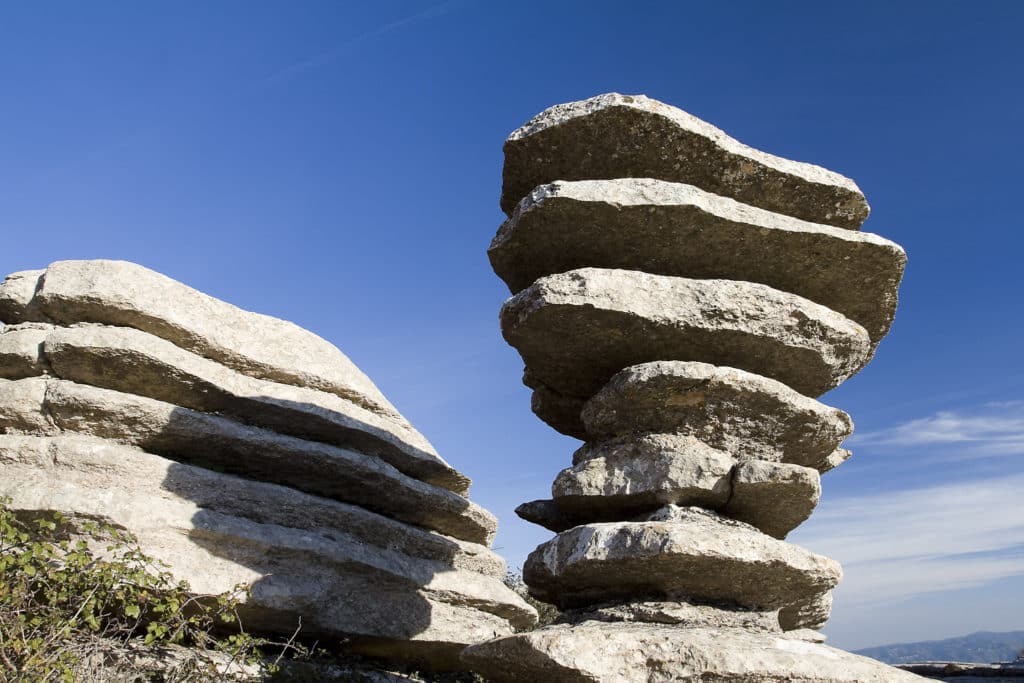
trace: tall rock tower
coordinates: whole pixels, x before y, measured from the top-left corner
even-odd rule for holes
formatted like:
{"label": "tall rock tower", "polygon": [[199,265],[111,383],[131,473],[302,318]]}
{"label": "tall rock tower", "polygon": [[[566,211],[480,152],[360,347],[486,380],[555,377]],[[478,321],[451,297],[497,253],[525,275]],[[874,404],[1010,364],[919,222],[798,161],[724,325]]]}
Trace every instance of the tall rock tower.
{"label": "tall rock tower", "polygon": [[523,504],[516,512],[558,534],[531,553],[523,572],[531,594],[564,610],[561,624],[468,647],[462,657],[467,664],[495,681],[903,681],[918,677],[823,645],[818,630],[829,617],[832,590],[842,577],[838,563],[782,540],[812,513],[820,495],[820,476],[850,457],[840,444],[854,429],[848,414],[814,400],[866,366],[891,325],[906,257],[901,246],[859,229],[870,210],[856,183],[834,172],[756,151],[679,109],[641,96],[606,95],[549,108],[510,135],[506,143],[502,207],[508,215],[488,249],[492,265],[514,294],[501,309],[502,334],[526,362],[524,381],[533,391],[532,410],[554,429],[585,441],[552,485],[552,499]]}

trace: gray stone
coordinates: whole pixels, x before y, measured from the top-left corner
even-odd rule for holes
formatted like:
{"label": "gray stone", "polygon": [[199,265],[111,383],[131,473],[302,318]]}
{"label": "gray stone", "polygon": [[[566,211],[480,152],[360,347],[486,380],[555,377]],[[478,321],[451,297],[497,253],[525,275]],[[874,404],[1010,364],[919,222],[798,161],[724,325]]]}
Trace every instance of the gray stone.
{"label": "gray stone", "polygon": [[816,630],[824,626],[830,617],[833,600],[831,591],[825,591],[782,608],[779,613],[779,621],[782,629],[786,631],[807,630],[805,629]]}
{"label": "gray stone", "polygon": [[[531,408],[536,416],[561,433],[585,441],[587,437],[580,415],[584,402],[581,398],[562,395],[537,382],[535,386],[527,383],[533,390],[531,397]],[[524,373],[524,384],[528,378]]]}
{"label": "gray stone", "polygon": [[703,509],[669,506],[648,521],[586,524],[564,531],[532,552],[523,567],[523,577],[534,597],[566,609],[610,601],[683,596],[704,603],[731,603],[742,607],[773,609],[788,605],[833,588],[842,576],[838,563],[791,544],[771,538],[751,526]]}
{"label": "gray stone", "polygon": [[469,647],[461,655],[463,663],[489,680],[497,682],[543,681],[547,683],[663,683],[689,681],[695,683],[896,683],[927,680],[868,658],[851,654],[820,644],[807,642],[782,635],[729,628],[685,628],[663,625],[590,622],[574,626],[557,625],[504,637]]}
{"label": "gray stone", "polygon": [[863,327],[816,303],[760,284],[722,280],[694,280],[629,271],[586,268],[542,278],[506,302],[501,313],[503,337],[518,350],[533,377],[555,391],[572,397],[589,398],[625,367],[655,360],[696,360],[738,368],[777,379],[803,394],[816,396],[839,384],[866,364],[872,355],[869,338]]}
{"label": "gray stone", "polygon": [[687,627],[737,628],[768,632],[781,632],[776,611],[745,610],[697,604],[683,601],[646,601],[638,602],[615,603],[565,611],[559,617],[559,623],[578,624],[586,621],[655,623]]}
{"label": "gray stone", "polygon": [[581,414],[588,434],[593,438],[638,432],[672,432],[690,435],[741,460],[751,459],[785,462],[828,470],[827,461],[842,441],[853,432],[853,422],[846,413],[807,397],[778,381],[733,368],[716,366],[701,362],[659,361],[628,367],[617,373],[582,409]]}
{"label": "gray stone", "polygon": [[[338,348],[313,333],[285,320],[243,310],[139,265],[121,261],[93,260],[89,261],[62,261],[51,264],[40,277],[32,298],[13,319],[0,318],[9,323],[40,320],[67,324],[87,322],[135,328],[165,339],[181,347],[253,377],[330,392],[397,420],[404,419],[369,379]],[[27,288],[23,277],[0,284],[0,302],[12,298],[8,290],[16,290],[19,302]]]}
{"label": "gray stone", "polygon": [[[253,378],[180,348],[163,339],[135,329],[94,325],[79,325],[74,327],[24,330],[9,328],[0,333],[0,362],[5,358],[7,348],[27,356],[33,343],[40,349],[33,374],[48,373],[64,379],[152,398],[196,410],[228,416],[249,424],[294,436],[324,442],[377,456],[407,475],[466,495],[470,480],[450,466],[436,452],[431,444],[405,421],[394,420],[331,393]],[[11,364],[8,368],[24,367],[25,361]],[[0,378],[5,374],[0,364]]]}
{"label": "gray stone", "polygon": [[43,374],[42,346],[48,332],[45,326],[34,324],[8,326],[0,329],[0,378],[13,380],[36,376]]}
{"label": "gray stone", "polygon": [[556,501],[552,500],[541,499],[531,501],[521,504],[515,508],[516,515],[528,522],[541,526],[557,533],[571,528],[587,521],[574,517],[561,510]]}
{"label": "gray stone", "polygon": [[501,207],[508,214],[536,186],[558,180],[650,178],[683,183],[760,208],[817,223],[857,230],[871,211],[857,185],[848,178],[815,165],[784,159],[746,146],[715,127],[679,109],[641,95],[631,96],[609,93],[581,101],[557,105],[543,111],[509,136],[504,145],[505,158]]}
{"label": "gray stone", "polygon": [[610,180],[560,181],[539,186],[520,201],[511,218],[500,227],[488,251],[493,268],[515,294],[540,277],[583,267],[617,268],[700,279],[714,278],[755,282],[798,295],[831,308],[865,327],[875,345],[885,336],[894,318],[906,255],[900,246],[877,235],[812,223],[760,209],[686,185],[645,178],[626,178]]}
{"label": "gray stone", "polygon": [[452,562],[423,559],[400,552],[390,542],[416,537],[416,530],[367,542],[363,535],[335,526],[330,503],[280,486],[250,483],[95,439],[0,436],[0,495],[11,497],[14,510],[55,510],[74,516],[101,517],[137,536],[142,552],[168,565],[174,578],[188,581],[195,594],[218,594],[244,583],[253,588],[240,613],[248,628],[290,635],[301,621],[305,636],[418,641],[426,654],[449,660],[462,646],[536,623],[536,612],[496,577],[455,568]]}
{"label": "gray stone", "polygon": [[552,486],[552,495],[558,507],[570,515],[588,521],[619,521],[668,504],[689,505],[717,509],[730,500],[730,478],[734,461],[728,454],[710,447],[692,437],[666,437],[662,435],[644,435],[611,440],[586,447],[588,455],[572,467],[564,470],[557,476]]}
{"label": "gray stone", "polygon": [[732,494],[727,503],[720,511],[728,517],[749,523],[769,535],[782,540],[810,516],[819,501],[821,492],[820,476],[817,470],[797,465],[759,461],[746,461],[738,465],[733,473],[731,481]]}
{"label": "gray stone", "polygon": [[46,271],[40,270],[32,270],[12,273],[0,284],[0,322],[11,324],[32,320],[43,320],[42,315],[34,305],[34,297],[42,275]]}
{"label": "gray stone", "polygon": [[356,504],[385,515],[472,542],[490,544],[496,529],[496,520],[489,512],[455,493],[406,476],[378,458],[347,449],[275,433],[156,400],[61,380],[33,378],[14,381],[0,380],[0,431],[45,435],[67,432],[92,435],[139,447],[159,455],[260,480],[287,485],[307,492]]}

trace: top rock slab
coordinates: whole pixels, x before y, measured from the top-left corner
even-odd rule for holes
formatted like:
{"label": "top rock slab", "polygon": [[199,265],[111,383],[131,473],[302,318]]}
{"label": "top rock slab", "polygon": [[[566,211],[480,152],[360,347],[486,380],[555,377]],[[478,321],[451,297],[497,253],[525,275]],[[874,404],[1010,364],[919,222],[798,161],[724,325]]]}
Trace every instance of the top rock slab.
{"label": "top rock slab", "polygon": [[717,128],[681,110],[646,97],[609,93],[585,100],[555,106],[543,111],[509,136],[504,145],[505,156],[501,208],[510,215],[519,201],[536,186],[554,181],[643,177],[684,183],[767,210],[813,222],[858,230],[871,211],[861,191],[851,179],[811,164],[787,160],[744,145]]}
{"label": "top rock slab", "polygon": [[287,321],[238,308],[149,269],[122,260],[56,261],[44,271],[15,274],[0,285],[0,306],[6,323],[33,322],[56,322],[66,324],[87,322],[136,328],[164,339],[182,348],[256,378],[331,392],[376,412],[404,422],[403,418],[364,373],[335,346],[313,333]]}

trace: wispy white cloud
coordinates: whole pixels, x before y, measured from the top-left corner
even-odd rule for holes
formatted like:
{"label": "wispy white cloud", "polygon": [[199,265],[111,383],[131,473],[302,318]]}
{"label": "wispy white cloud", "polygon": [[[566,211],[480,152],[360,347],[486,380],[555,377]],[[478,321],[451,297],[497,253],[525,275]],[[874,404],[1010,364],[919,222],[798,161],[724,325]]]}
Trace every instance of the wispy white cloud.
{"label": "wispy white cloud", "polygon": [[873,604],[909,598],[918,594],[979,586],[1001,578],[1024,574],[1024,473],[1016,473],[1005,477],[952,483],[906,491],[843,498],[824,502],[809,522],[789,539],[843,563],[845,576],[841,589],[846,604]]}
{"label": "wispy white cloud", "polygon": [[950,444],[969,446],[971,450],[964,450],[963,455],[1003,455],[1024,454],[1024,400],[984,404],[980,410],[966,411],[941,411],[927,417],[912,420],[887,429],[857,434],[848,441],[852,445],[900,446],[905,447]]}

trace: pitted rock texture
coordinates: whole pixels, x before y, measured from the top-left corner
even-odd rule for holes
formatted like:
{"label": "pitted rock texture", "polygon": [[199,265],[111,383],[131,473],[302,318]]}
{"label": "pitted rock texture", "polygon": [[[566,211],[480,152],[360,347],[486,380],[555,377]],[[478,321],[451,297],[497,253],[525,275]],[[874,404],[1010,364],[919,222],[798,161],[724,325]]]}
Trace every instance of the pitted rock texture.
{"label": "pitted rock texture", "polygon": [[631,438],[614,440],[589,449],[588,457],[558,474],[552,486],[552,495],[558,507],[572,516],[590,521],[620,521],[643,511],[656,509],[668,504],[695,506],[717,509],[729,501],[731,490],[730,482],[734,461],[728,454],[709,447],[693,437],[677,437],[668,448],[658,434],[635,439]]}
{"label": "pitted rock texture", "polygon": [[282,433],[351,448],[379,457],[407,475],[466,495],[470,481],[441,458],[426,439],[403,420],[398,421],[366,409],[335,394],[253,378],[178,347],[163,339],[131,328],[96,325],[79,325],[71,327],[31,324],[0,331],[0,361],[11,375],[8,379],[49,374],[64,379],[148,397],[205,412],[229,416],[240,421]]}
{"label": "pitted rock texture", "polygon": [[727,503],[720,511],[730,518],[749,523],[769,535],[782,540],[794,529],[810,517],[820,498],[821,488],[819,471],[797,465],[759,461],[746,461],[736,467],[731,476],[731,495]]}
{"label": "pitted rock texture", "polygon": [[765,633],[734,628],[681,628],[667,625],[588,622],[578,625],[556,625],[500,638],[467,648],[461,655],[462,661],[489,680],[499,682],[540,681],[563,683],[666,683],[683,681],[725,683],[898,683],[927,680],[871,659],[782,634]]}
{"label": "pitted rock texture", "polygon": [[760,208],[809,221],[857,230],[871,211],[858,186],[848,178],[815,165],[785,159],[745,146],[719,129],[679,109],[641,95],[634,96],[609,93],[585,100],[552,106],[509,135],[504,146],[505,157],[501,208],[510,215],[518,202],[536,186],[558,180],[650,178],[683,183]]}
{"label": "pitted rock texture", "polygon": [[746,610],[697,604],[684,601],[648,601],[636,602],[614,603],[564,611],[559,617],[558,623],[578,624],[589,621],[596,621],[612,623],[632,622],[670,625],[684,627],[738,628],[775,633],[781,632],[778,616],[775,611]]}
{"label": "pitted rock texture", "polygon": [[497,527],[494,516],[467,498],[470,480],[446,462],[337,347],[292,323],[245,311],[134,264],[114,261],[69,261],[9,276],[0,286],[0,497],[10,497],[15,511],[57,510],[71,517],[102,518],[135,534],[143,551],[200,594],[219,594],[248,583],[252,590],[241,611],[244,628],[288,637],[319,638],[344,643],[347,650],[409,660],[426,669],[457,666],[458,652],[467,645],[534,625],[537,612],[504,584],[506,563],[488,548]]}
{"label": "pitted rock texture", "polygon": [[580,410],[586,433],[594,438],[641,432],[677,433],[691,435],[712,446],[724,450],[738,460],[754,459],[790,463],[823,469],[827,459],[853,431],[853,422],[846,413],[800,394],[781,382],[730,367],[719,367],[702,362],[659,361],[628,367],[619,372]]}
{"label": "pitted rock texture", "polygon": [[885,336],[892,322],[898,299],[897,292],[907,258],[902,247],[877,235],[812,223],[746,205],[688,185],[645,178],[625,178],[610,180],[558,181],[536,187],[520,201],[511,217],[499,229],[487,252],[495,272],[517,293],[540,277],[584,267],[615,268],[700,279],[726,279],[756,282],[799,295],[826,306],[861,324],[875,342]]}
{"label": "pitted rock texture", "polygon": [[[38,321],[68,324],[86,322],[131,327],[145,331],[250,376],[330,392],[396,419],[404,419],[372,383],[338,348],[311,332],[281,319],[240,309],[137,264],[122,261],[92,260],[54,262],[31,283],[31,274],[14,274],[0,286],[0,301],[17,300],[21,304],[0,306],[0,319],[7,323]],[[32,292],[32,297],[24,302],[25,292]]]}
{"label": "pitted rock texture", "polygon": [[524,627],[534,623],[534,611],[502,583],[503,563],[483,546],[456,542],[354,508],[272,484],[250,482],[89,437],[44,437],[0,435],[0,495],[11,497],[13,510],[54,510],[71,515],[101,516],[135,534],[144,553],[167,564],[175,579],[186,580],[195,592],[218,595],[239,583],[251,584],[252,592],[239,613],[249,629],[293,632],[301,619],[307,635],[334,636],[360,635],[381,638],[448,642],[446,656],[451,659],[463,645],[511,632],[509,624]]}
{"label": "pitted rock texture", "polygon": [[723,280],[694,280],[629,271],[586,268],[541,278],[505,303],[500,314],[504,338],[519,351],[531,375],[551,389],[569,396],[590,398],[617,372],[632,365],[657,360],[694,360],[735,367],[776,379],[807,395],[816,396],[838,385],[868,362],[872,350],[864,328],[837,313],[805,299],[758,284]]}
{"label": "pitted rock texture", "polygon": [[650,515],[650,521],[599,523],[574,527],[537,548],[527,559],[522,574],[533,596],[562,608],[577,607],[614,600],[684,596],[706,602],[728,602],[743,607],[773,609],[797,602],[836,586],[842,574],[837,562],[769,537],[753,527],[698,508],[677,508],[669,505],[662,514]]}

